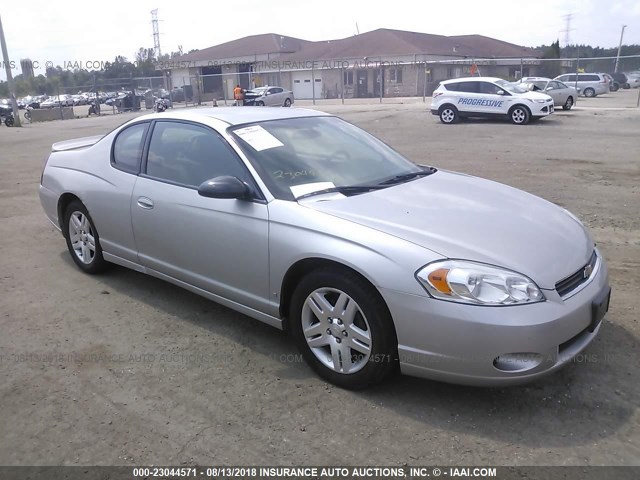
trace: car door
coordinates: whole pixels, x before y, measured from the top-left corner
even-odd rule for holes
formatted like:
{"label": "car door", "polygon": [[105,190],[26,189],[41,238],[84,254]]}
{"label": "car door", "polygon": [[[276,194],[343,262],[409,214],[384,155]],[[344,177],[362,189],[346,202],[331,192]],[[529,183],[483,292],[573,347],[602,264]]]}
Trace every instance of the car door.
{"label": "car door", "polygon": [[[214,130],[197,123],[170,120],[154,122],[141,175],[137,180],[132,198],[132,219],[139,260],[144,266],[222,297],[262,311],[266,308],[268,297],[268,209],[244,164],[223,138]],[[206,198],[198,194],[197,188],[202,182],[221,175],[237,176],[256,190],[256,197],[250,200]]]}
{"label": "car door", "polygon": [[480,97],[478,90],[479,86],[478,87],[479,82],[475,81],[464,81],[448,85],[446,89],[451,89],[458,93],[454,96],[457,98],[455,105],[460,112],[467,113],[479,112],[478,102]]}
{"label": "car door", "polygon": [[510,103],[508,92],[493,83],[485,81],[478,82],[478,90],[480,94],[479,108],[484,112],[490,114],[506,114],[508,111],[508,106]]}
{"label": "car door", "polygon": [[271,106],[280,106],[284,103],[284,99],[281,98],[283,89],[276,87],[270,87],[267,92],[267,98],[266,105]]}
{"label": "car door", "polygon": [[92,189],[92,193],[85,200],[87,206],[95,223],[99,229],[101,243],[105,254],[111,254],[130,262],[138,263],[137,250],[130,218],[132,194],[140,171],[143,150],[150,122],[145,121],[129,125],[121,129],[115,136],[113,143],[105,141],[100,142],[93,147],[97,159],[105,158],[104,166],[100,165],[101,169],[96,171],[97,177],[102,180]]}
{"label": "car door", "polygon": [[546,87],[545,92],[553,98],[554,104],[559,106],[564,105],[569,95],[569,89],[560,82],[556,81],[550,81]]}

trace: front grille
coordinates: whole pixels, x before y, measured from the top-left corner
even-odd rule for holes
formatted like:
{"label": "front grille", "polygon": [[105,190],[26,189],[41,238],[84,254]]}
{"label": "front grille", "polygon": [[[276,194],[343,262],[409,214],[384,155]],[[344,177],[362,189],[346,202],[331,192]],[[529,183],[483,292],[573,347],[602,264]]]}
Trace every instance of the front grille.
{"label": "front grille", "polygon": [[[560,297],[564,297],[586,282],[594,272],[597,261],[597,255],[595,249],[588,263],[582,267],[576,272],[568,277],[556,283],[556,289]],[[589,275],[585,275],[586,268],[591,267],[591,271]]]}

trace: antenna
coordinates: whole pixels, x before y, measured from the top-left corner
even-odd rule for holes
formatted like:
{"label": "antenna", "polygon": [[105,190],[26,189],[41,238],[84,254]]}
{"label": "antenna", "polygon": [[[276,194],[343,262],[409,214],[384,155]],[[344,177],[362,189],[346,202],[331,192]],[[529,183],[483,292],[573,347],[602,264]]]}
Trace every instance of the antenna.
{"label": "antenna", "polygon": [[356,35],[359,35],[360,34],[358,24],[357,22],[355,23],[356,27],[356,31],[357,31]]}
{"label": "antenna", "polygon": [[570,13],[562,16],[565,20],[565,29],[560,31],[560,33],[564,33],[564,46],[568,48],[570,41],[570,32],[576,29],[571,28],[571,21],[574,14]]}
{"label": "antenna", "polygon": [[158,22],[159,24],[158,15],[158,10],[157,8],[151,11],[153,32],[154,46],[155,53],[157,58],[161,57],[160,36],[159,29]]}

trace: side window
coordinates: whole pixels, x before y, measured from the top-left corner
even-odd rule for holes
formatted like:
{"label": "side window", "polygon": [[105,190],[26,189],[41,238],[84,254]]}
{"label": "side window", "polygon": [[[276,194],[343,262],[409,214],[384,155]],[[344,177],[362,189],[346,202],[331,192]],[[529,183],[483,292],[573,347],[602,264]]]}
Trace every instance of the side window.
{"label": "side window", "polygon": [[451,91],[459,91],[459,88],[460,84],[456,83],[452,83],[450,84],[445,84],[444,86],[446,90]]}
{"label": "side window", "polygon": [[272,93],[282,93],[283,91],[283,89],[278,87],[272,89]]}
{"label": "side window", "polygon": [[576,75],[574,74],[572,75],[566,75],[561,78],[562,81],[565,82],[575,82],[576,80]]}
{"label": "side window", "polygon": [[157,122],[153,130],[147,159],[146,170],[147,175],[158,179],[189,186],[196,187],[206,180],[219,176],[226,175],[235,176],[249,182],[248,174],[241,162],[224,139],[210,129],[191,124],[174,122]]}
{"label": "side window", "polygon": [[487,82],[477,82],[479,87],[478,93],[489,94],[497,94],[498,91],[501,90],[499,87],[491,83]]}
{"label": "side window", "polygon": [[140,165],[146,132],[149,125],[148,123],[143,123],[128,127],[121,131],[116,137],[113,148],[112,161],[113,165],[120,169],[133,173],[139,173],[140,169]]}
{"label": "side window", "polygon": [[480,82],[473,81],[470,81],[466,82],[461,82],[457,85],[459,85],[459,92],[474,93],[478,93],[479,89],[479,83],[482,83]]}

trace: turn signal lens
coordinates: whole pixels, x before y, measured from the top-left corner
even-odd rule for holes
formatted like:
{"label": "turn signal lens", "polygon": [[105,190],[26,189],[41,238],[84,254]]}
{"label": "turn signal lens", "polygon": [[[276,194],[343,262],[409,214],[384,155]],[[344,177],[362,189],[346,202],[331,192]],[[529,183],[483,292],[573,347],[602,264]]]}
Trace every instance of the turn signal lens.
{"label": "turn signal lens", "polygon": [[427,277],[430,283],[435,289],[444,294],[451,294],[451,289],[447,282],[447,275],[450,270],[442,268],[436,270],[429,273]]}

